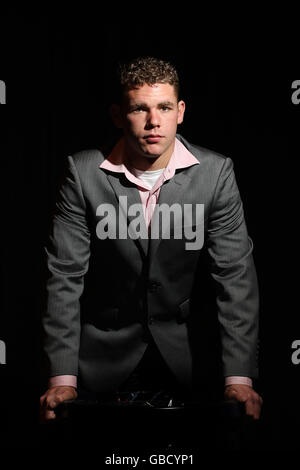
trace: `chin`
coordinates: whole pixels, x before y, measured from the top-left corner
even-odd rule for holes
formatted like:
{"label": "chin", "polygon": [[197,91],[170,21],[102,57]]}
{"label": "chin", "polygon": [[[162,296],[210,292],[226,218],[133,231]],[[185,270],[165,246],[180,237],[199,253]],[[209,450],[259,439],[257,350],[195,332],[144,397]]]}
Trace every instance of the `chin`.
{"label": "chin", "polygon": [[156,158],[160,156],[164,153],[164,150],[162,149],[158,146],[154,147],[154,144],[153,146],[142,149],[144,155],[150,158]]}
{"label": "chin", "polygon": [[144,151],[143,154],[146,158],[151,159],[155,159],[161,156],[162,152],[152,152]]}
{"label": "chin", "polygon": [[140,148],[140,154],[144,157],[151,159],[152,158],[158,158],[161,154],[162,152],[152,150],[151,148],[149,151],[149,148]]}

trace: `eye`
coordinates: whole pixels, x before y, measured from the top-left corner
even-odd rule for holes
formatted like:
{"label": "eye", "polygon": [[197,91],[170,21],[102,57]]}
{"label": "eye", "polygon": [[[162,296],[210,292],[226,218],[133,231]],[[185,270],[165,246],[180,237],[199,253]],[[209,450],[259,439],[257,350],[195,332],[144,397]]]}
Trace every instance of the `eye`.
{"label": "eye", "polygon": [[144,108],[142,107],[136,107],[138,108],[134,108],[132,111],[132,112],[137,114],[143,112],[144,110]]}
{"label": "eye", "polygon": [[165,112],[166,111],[170,110],[171,108],[168,106],[163,106],[162,105],[161,110]]}

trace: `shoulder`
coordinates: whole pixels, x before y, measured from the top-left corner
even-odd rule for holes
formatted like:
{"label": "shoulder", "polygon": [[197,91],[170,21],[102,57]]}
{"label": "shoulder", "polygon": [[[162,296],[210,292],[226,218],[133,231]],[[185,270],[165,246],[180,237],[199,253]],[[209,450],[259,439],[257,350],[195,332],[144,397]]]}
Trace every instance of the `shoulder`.
{"label": "shoulder", "polygon": [[224,155],[215,151],[206,148],[189,142],[184,138],[178,134],[176,136],[178,139],[199,162],[202,168],[206,167],[218,169],[222,169],[224,165],[232,165],[232,160]]}
{"label": "shoulder", "polygon": [[74,153],[68,157],[69,163],[70,168],[77,173],[81,181],[89,180],[93,174],[98,174],[99,172],[97,170],[105,158],[104,154],[101,150],[94,148],[89,149],[85,149]]}
{"label": "shoulder", "polygon": [[98,149],[86,149],[73,153],[71,156],[76,167],[80,167],[89,166],[95,164],[96,164],[100,165],[103,161],[105,158],[103,152]]}

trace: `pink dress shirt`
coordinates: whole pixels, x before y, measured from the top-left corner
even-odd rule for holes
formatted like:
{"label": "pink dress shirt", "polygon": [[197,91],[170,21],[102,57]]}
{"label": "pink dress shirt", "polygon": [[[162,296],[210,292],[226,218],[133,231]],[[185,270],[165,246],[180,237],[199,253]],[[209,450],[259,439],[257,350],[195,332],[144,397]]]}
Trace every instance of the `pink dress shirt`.
{"label": "pink dress shirt", "polygon": [[[165,169],[152,188],[149,188],[147,184],[134,175],[134,169],[129,169],[124,163],[123,153],[124,145],[124,139],[119,140],[108,157],[101,163],[100,168],[119,173],[124,173],[127,179],[138,187],[144,212],[147,228],[149,224],[159,197],[160,189],[164,182],[173,177],[177,169],[189,167],[193,165],[200,165],[199,161],[192,155],[180,141],[176,138],[173,152]],[[68,386],[77,387],[77,377],[72,375],[61,375],[49,378],[49,387],[60,386]],[[252,380],[247,377],[235,376],[225,377],[225,385],[238,384],[244,384],[252,387]]]}

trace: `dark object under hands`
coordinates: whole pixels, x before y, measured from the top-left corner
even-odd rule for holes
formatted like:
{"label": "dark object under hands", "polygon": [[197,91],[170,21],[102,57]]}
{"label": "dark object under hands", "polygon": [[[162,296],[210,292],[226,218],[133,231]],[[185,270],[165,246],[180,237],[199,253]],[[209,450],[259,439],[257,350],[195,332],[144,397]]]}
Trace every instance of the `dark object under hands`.
{"label": "dark object under hands", "polygon": [[112,396],[102,396],[85,399],[77,399],[64,402],[56,408],[56,413],[63,428],[66,440],[73,443],[75,439],[82,445],[91,445],[100,439],[104,449],[115,448],[128,452],[139,448],[146,452],[165,449],[198,453],[198,451],[219,449],[224,450],[237,450],[252,449],[255,445],[253,425],[250,420],[246,417],[243,404],[236,401],[223,401],[212,403],[201,400],[184,400],[165,391],[142,391],[120,392]]}
{"label": "dark object under hands", "polygon": [[67,417],[72,413],[76,413],[76,410],[82,409],[86,412],[90,409],[94,410],[104,408],[136,408],[164,410],[170,411],[179,410],[196,410],[211,414],[213,416],[222,418],[241,418],[244,414],[244,405],[236,401],[225,401],[214,403],[206,403],[202,401],[192,400],[185,400],[168,392],[161,390],[159,391],[144,391],[120,392],[108,398],[104,396],[95,398],[84,399],[80,398],[73,400],[68,400],[59,405],[55,411],[58,417]]}

